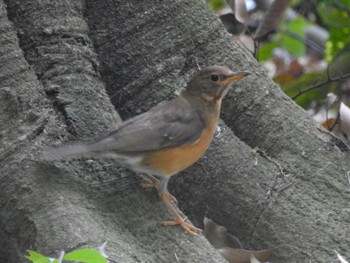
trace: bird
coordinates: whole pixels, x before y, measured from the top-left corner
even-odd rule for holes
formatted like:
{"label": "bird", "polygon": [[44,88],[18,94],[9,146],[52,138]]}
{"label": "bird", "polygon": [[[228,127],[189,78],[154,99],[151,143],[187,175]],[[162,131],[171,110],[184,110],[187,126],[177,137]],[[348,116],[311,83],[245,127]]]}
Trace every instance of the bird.
{"label": "bird", "polygon": [[220,115],[222,100],[234,82],[251,74],[246,70],[234,72],[224,66],[209,66],[198,71],[190,80],[179,96],[159,104],[139,115],[131,118],[110,129],[104,134],[90,141],[45,150],[42,154],[42,158],[48,160],[85,158],[110,159],[117,163],[145,176],[151,182],[140,185],[144,188],[156,188],[161,198],[176,218],[172,221],[163,222],[163,225],[180,225],[188,234],[195,235],[203,231],[187,222],[179,213],[175,205],[177,201],[175,197],[169,193],[167,188],[170,177],[184,170],[196,162],[203,156],[210,144],[215,133]]}

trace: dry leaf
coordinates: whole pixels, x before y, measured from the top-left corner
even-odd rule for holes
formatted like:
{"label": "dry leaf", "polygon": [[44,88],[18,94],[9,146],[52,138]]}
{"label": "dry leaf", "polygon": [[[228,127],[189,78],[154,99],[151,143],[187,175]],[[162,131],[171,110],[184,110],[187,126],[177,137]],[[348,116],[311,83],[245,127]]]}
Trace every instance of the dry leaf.
{"label": "dry leaf", "polygon": [[342,102],[341,101],[339,113],[340,117],[340,126],[342,131],[347,138],[348,139],[350,139],[350,108],[347,106]]}
{"label": "dry leaf", "polygon": [[259,263],[261,262],[257,260],[254,255],[251,254],[250,257],[250,263]]}
{"label": "dry leaf", "polygon": [[221,248],[223,249],[219,249],[219,252],[228,262],[233,263],[251,263],[251,258],[252,254],[255,258],[255,259],[261,262],[266,262],[271,256],[272,251],[268,249],[259,251],[246,250],[242,249],[226,248]]}
{"label": "dry leaf", "polygon": [[205,217],[204,220],[204,230],[203,234],[211,244],[216,249],[228,247],[235,248],[241,248],[241,245],[238,239],[232,235],[228,233],[226,228],[223,227],[218,225],[210,219],[209,219]]}
{"label": "dry leaf", "polygon": [[233,11],[237,20],[242,23],[246,25],[250,18],[249,17],[249,16],[246,5],[245,0],[232,0],[228,1],[229,5]]}
{"label": "dry leaf", "polygon": [[350,263],[346,260],[344,260],[346,259],[342,256],[335,250],[335,252],[339,261],[339,262],[344,263]]}
{"label": "dry leaf", "polygon": [[238,21],[233,13],[228,13],[219,16],[220,19],[228,32],[234,35],[237,35],[243,33],[246,29],[246,27],[242,23]]}
{"label": "dry leaf", "polygon": [[240,34],[234,38],[234,41],[244,48],[245,48],[252,53],[254,53],[255,49],[254,40],[249,36],[245,34]]}
{"label": "dry leaf", "polygon": [[335,118],[330,118],[328,119],[324,122],[322,124],[323,127],[327,129],[330,129],[332,126],[335,120]]}
{"label": "dry leaf", "polygon": [[327,94],[326,103],[327,108],[330,109],[338,100],[338,96],[333,93],[331,93],[331,92]]}
{"label": "dry leaf", "polygon": [[213,246],[214,248],[218,249],[219,253],[230,263],[253,263],[264,262],[268,260],[271,256],[272,250],[268,249],[259,251],[256,251],[241,249],[241,245],[239,240],[235,237],[227,232],[227,229],[217,224],[211,220],[205,217],[204,220],[204,235]]}
{"label": "dry leaf", "polygon": [[283,85],[289,83],[293,81],[302,75],[304,71],[304,66],[299,63],[298,59],[293,59],[287,66],[284,60],[274,59],[274,63],[276,64],[277,72],[276,70],[276,75],[274,79],[276,82]]}
{"label": "dry leaf", "polygon": [[275,0],[265,14],[257,30],[254,35],[254,40],[259,40],[265,37],[267,34],[275,29],[279,23],[282,15],[288,6],[290,2],[290,0]]}

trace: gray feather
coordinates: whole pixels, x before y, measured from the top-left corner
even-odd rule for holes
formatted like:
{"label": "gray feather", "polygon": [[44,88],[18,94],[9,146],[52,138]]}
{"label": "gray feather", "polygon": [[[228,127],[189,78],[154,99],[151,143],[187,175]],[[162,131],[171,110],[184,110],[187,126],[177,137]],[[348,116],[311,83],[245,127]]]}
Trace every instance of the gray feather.
{"label": "gray feather", "polygon": [[92,157],[91,152],[88,146],[86,145],[81,143],[81,144],[70,145],[57,148],[50,149],[43,151],[41,155],[41,159],[45,160],[64,159],[71,159],[83,157]]}
{"label": "gray feather", "polygon": [[146,112],[122,123],[109,131],[104,135],[89,143],[82,143],[50,150],[43,153],[43,159],[70,159],[80,157],[113,158],[116,158],[122,155],[134,156],[140,154],[140,152],[145,152],[192,143],[198,139],[202,131],[204,124],[200,117],[187,100],[180,96],[164,104],[160,104]]}

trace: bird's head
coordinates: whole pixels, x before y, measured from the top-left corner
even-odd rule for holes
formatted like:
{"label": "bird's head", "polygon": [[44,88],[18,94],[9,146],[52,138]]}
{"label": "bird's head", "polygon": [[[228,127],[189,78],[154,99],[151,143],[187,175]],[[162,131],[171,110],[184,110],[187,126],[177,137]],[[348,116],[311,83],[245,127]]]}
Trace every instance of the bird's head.
{"label": "bird's head", "polygon": [[234,72],[224,67],[220,66],[210,66],[202,69],[193,76],[186,88],[186,92],[193,96],[197,96],[201,98],[207,102],[211,102],[220,101],[226,94],[228,90],[234,82],[246,76],[251,74],[247,71],[242,71]]}

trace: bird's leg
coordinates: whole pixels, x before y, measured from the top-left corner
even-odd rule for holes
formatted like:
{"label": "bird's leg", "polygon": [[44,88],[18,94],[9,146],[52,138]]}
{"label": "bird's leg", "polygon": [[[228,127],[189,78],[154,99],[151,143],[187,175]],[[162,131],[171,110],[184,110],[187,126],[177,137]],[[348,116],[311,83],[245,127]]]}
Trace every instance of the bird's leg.
{"label": "bird's leg", "polygon": [[[158,187],[160,184],[160,180],[151,175],[144,173],[142,175],[147,178],[152,182],[150,183],[143,183],[142,182],[141,187],[145,189],[148,188],[158,188]],[[166,194],[169,199],[174,202],[177,203],[177,199],[171,194],[167,191]]]}
{"label": "bird's leg", "polygon": [[143,176],[150,180],[152,182],[150,183],[142,183],[141,186],[143,188],[155,188],[159,185],[160,181],[158,179],[151,175],[144,173],[142,173],[142,177]]}
{"label": "bird's leg", "polygon": [[204,231],[190,224],[185,222],[185,219],[180,216],[176,209],[171,203],[166,195],[160,193],[160,195],[165,204],[166,204],[175,215],[175,220],[173,221],[167,221],[162,223],[162,224],[167,226],[176,225],[181,225],[182,228],[188,233],[192,235],[196,235],[197,233],[201,233]]}
{"label": "bird's leg", "polygon": [[166,221],[161,224],[169,226],[174,225],[181,225],[181,226],[188,234],[195,235],[198,233],[204,232],[200,229],[190,224],[185,222],[186,218],[182,218],[175,207],[170,201],[169,195],[170,195],[167,189],[167,184],[169,180],[170,176],[166,178],[162,178],[158,187],[157,188],[162,199],[167,206],[168,206],[175,216],[175,220],[173,221]]}

